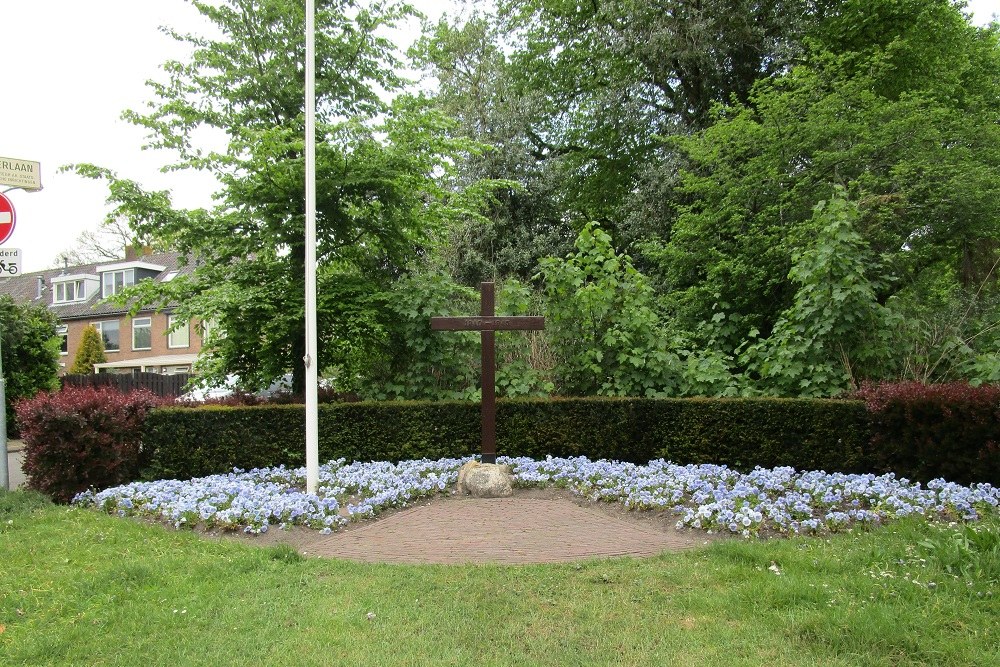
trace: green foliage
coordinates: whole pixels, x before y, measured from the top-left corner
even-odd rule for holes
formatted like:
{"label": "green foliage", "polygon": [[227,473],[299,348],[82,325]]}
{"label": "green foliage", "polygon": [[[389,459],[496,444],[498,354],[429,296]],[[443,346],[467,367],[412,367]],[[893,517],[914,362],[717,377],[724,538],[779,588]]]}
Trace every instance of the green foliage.
{"label": "green foliage", "polygon": [[56,318],[43,306],[21,305],[15,303],[8,295],[0,296],[0,343],[5,394],[7,403],[5,407],[8,427],[11,433],[16,433],[17,428],[13,405],[20,399],[33,397],[37,392],[54,389],[59,385],[57,380],[60,340],[55,334]]}
{"label": "green foliage", "polygon": [[385,318],[381,325],[386,333],[379,365],[369,371],[368,377],[358,383],[358,390],[363,397],[377,399],[474,399],[477,395],[479,336],[476,332],[435,332],[430,329],[431,316],[455,314],[472,314],[479,311],[476,291],[458,285],[442,274],[412,273],[396,282],[384,298]]}
{"label": "green foliage", "polygon": [[557,392],[564,395],[657,396],[677,394],[680,384],[680,365],[678,356],[670,350],[656,309],[653,291],[644,278],[633,266],[629,256],[616,254],[610,236],[594,222],[584,227],[576,241],[576,252],[563,259],[545,257],[540,265],[547,305],[547,326],[558,362],[554,372]]}
{"label": "green foliage", "polygon": [[[305,465],[305,416],[303,406],[282,405],[242,407],[171,408],[157,410],[148,415],[143,439],[152,454],[149,466],[142,472],[147,479],[186,478],[227,471],[235,467],[248,469],[282,464],[300,466]],[[393,401],[380,403],[327,404],[319,406],[319,454],[322,461],[344,457],[350,460],[378,460],[397,461],[411,458],[461,456],[473,453],[479,442],[479,407],[474,403],[442,401],[418,403]]]}
{"label": "green foliage", "polygon": [[[550,337],[546,330],[538,331],[499,331],[495,333],[497,362],[496,377],[497,395],[508,398],[527,397],[544,397],[553,393],[554,387],[551,377],[556,363]],[[544,312],[544,302],[529,286],[514,279],[509,279],[500,284],[497,296],[497,312],[501,315],[524,316]]]}
{"label": "green foliage", "polygon": [[[109,180],[111,216],[127,218],[138,233],[161,239],[182,253],[192,270],[170,282],[140,284],[118,296],[121,303],[175,306],[180,317],[213,321],[221,334],[205,352],[204,372],[215,381],[235,373],[246,389],[261,388],[291,370],[295,392],[303,390],[305,245],[304,160],[304,8],[290,0],[226,0],[220,3],[191,2],[210,24],[211,37],[169,33],[194,48],[190,61],[165,63],[163,80],[149,82],[154,98],[143,112],[128,111],[124,117],[147,130],[147,147],[172,150],[177,157],[169,169],[208,170],[218,178],[217,205],[211,210],[175,211],[166,192],[150,192],[106,170],[84,164],[76,169],[84,175]],[[337,367],[350,372],[367,362],[364,349],[380,335],[369,295],[384,291],[429,241],[432,231],[475,213],[488,186],[457,188],[444,185],[458,154],[474,154],[479,148],[473,142],[451,138],[452,122],[421,97],[403,95],[396,48],[383,34],[414,13],[407,3],[391,1],[354,6],[350,3],[323,2],[317,10],[317,255],[319,356],[320,368]],[[205,137],[225,137],[225,150],[204,145]]]}
{"label": "green foliage", "polygon": [[462,25],[450,24],[447,17],[432,27],[410,52],[416,63],[440,82],[433,102],[458,123],[451,131],[487,145],[490,149],[463,156],[456,166],[454,183],[459,187],[482,179],[505,179],[506,186],[495,189],[485,204],[482,217],[468,218],[449,228],[434,251],[459,283],[474,287],[478,282],[514,276],[526,281],[535,273],[539,258],[569,252],[575,233],[560,202],[560,161],[540,155],[530,141],[545,98],[519,88],[518,74],[505,54],[503,31],[494,18],[473,13]]}
{"label": "green foliage", "polygon": [[82,332],[80,342],[73,364],[69,370],[70,374],[92,374],[96,373],[94,364],[107,362],[101,336],[93,325],[87,325]]}
{"label": "green foliage", "polygon": [[982,525],[974,524],[939,526],[924,539],[917,543],[921,553],[929,564],[942,570],[953,577],[960,577],[966,581],[977,580],[995,582],[1000,581],[1000,527],[994,524],[987,523]]}
{"label": "green foliage", "polygon": [[[857,401],[763,399],[612,399],[500,400],[497,406],[497,452],[507,456],[584,456],[641,463],[661,457],[680,464],[705,463],[725,464],[746,470],[759,466],[791,465],[800,469],[859,471],[868,469],[862,454],[868,439],[868,417],[863,404]],[[163,408],[152,411],[147,418],[142,439],[151,452],[150,465],[143,471],[146,478],[187,478],[242,468],[304,464],[304,409],[300,406],[257,406],[251,407]],[[350,461],[388,460],[469,456],[480,452],[480,417],[477,403],[451,401],[328,404],[319,406],[319,456],[322,461],[343,457]]]}
{"label": "green foliage", "polygon": [[788,277],[798,286],[793,304],[781,314],[769,337],[748,346],[739,357],[755,381],[754,388],[764,394],[809,397],[830,396],[857,387],[856,366],[880,355],[878,336],[887,329],[891,314],[876,301],[876,287],[866,275],[878,267],[871,259],[864,240],[855,229],[858,217],[856,205],[846,199],[841,189],[836,189],[830,202],[821,202],[816,206],[812,222],[818,233],[805,251],[792,255],[793,266]]}
{"label": "green foliage", "polygon": [[[377,326],[380,336],[370,347],[369,366],[359,369],[349,386],[347,373],[339,372],[337,382],[367,399],[382,400],[423,400],[430,399],[475,400],[480,395],[481,359],[480,333],[476,332],[431,331],[430,317],[446,315],[474,315],[481,309],[478,291],[457,284],[446,274],[427,270],[411,272],[394,283],[391,290],[374,298],[379,310]],[[496,384],[498,396],[548,395],[552,387],[545,370],[534,368],[532,354],[544,339],[529,332],[496,332]],[[501,285],[496,296],[496,310],[499,315],[524,315],[539,307],[528,288],[513,279]]]}
{"label": "green foliage", "polygon": [[[648,274],[665,292],[666,306],[677,313],[677,325],[693,333],[714,315],[713,305],[724,302],[727,318],[739,325],[717,342],[722,350],[736,350],[755,328],[766,338],[796,297],[797,286],[788,280],[794,254],[807,246],[818,231],[813,211],[818,202],[830,199],[830,185],[841,184],[858,211],[854,229],[879,264],[867,273],[880,304],[925,279],[924,274],[956,276],[952,290],[976,290],[995,263],[1000,214],[1000,158],[997,116],[1000,88],[996,85],[1000,62],[995,30],[973,28],[950,3],[931,0],[843,4],[818,29],[801,63],[778,78],[757,84],[746,103],[718,107],[714,122],[699,133],[665,142],[665,149],[679,148],[681,157],[674,190],[677,218],[658,233],[659,241],[642,244]],[[861,376],[883,372],[879,366],[854,370]]]}

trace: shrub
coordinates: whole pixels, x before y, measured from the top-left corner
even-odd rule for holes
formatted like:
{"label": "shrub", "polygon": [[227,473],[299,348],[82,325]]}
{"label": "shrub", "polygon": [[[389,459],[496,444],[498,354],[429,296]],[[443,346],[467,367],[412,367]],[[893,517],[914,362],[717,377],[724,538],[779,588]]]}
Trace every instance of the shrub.
{"label": "shrub", "polygon": [[[526,399],[497,401],[497,452],[501,455],[543,458],[547,455],[567,457],[580,456],[642,463],[662,457],[681,464],[711,462],[746,469],[786,465],[802,468],[856,472],[867,468],[861,455],[868,438],[865,405],[858,401],[778,399]],[[146,422],[145,444],[153,450],[145,478],[186,478],[242,468],[304,465],[304,409],[300,406],[257,406],[190,409],[160,408],[151,412]],[[350,461],[397,460],[467,456],[480,452],[480,412],[478,403],[436,401],[343,403],[319,406],[319,452],[321,462],[342,457]]]}
{"label": "shrub", "polygon": [[55,336],[56,317],[44,306],[16,304],[11,297],[4,295],[0,297],[0,345],[2,356],[2,366],[5,383],[6,415],[9,433],[15,437],[19,431],[12,405],[18,400],[32,397],[40,391],[54,390],[58,385],[59,338]]}
{"label": "shrub", "polygon": [[136,480],[144,462],[141,443],[144,421],[150,408],[161,403],[162,399],[145,390],[125,394],[109,389],[67,387],[62,391],[42,394],[18,403],[16,409],[25,445],[24,469],[28,477],[28,487],[44,492],[58,502],[68,502],[79,492],[92,488],[99,489]]}
{"label": "shrub", "polygon": [[84,328],[79,346],[72,366],[69,371],[70,374],[95,374],[95,364],[106,362],[103,340],[93,325]]}
{"label": "shrub", "polygon": [[914,382],[865,385],[856,395],[865,401],[871,416],[872,433],[867,456],[878,471],[895,473],[923,482],[939,477],[961,484],[980,482],[1000,484],[1000,385],[984,385],[975,387],[959,382],[931,385]]}

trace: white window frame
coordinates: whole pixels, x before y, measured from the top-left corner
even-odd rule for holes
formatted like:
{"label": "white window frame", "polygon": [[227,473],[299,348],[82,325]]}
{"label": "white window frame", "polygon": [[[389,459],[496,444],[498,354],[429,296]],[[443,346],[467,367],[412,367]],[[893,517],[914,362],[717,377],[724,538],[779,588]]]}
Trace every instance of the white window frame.
{"label": "white window frame", "polygon": [[[86,282],[83,280],[68,280],[64,281],[58,281],[54,282],[53,297],[53,304],[73,303],[86,300]],[[66,298],[69,291],[73,291],[73,298]]]}
{"label": "white window frame", "polygon": [[[61,338],[62,342],[61,343],[60,356],[68,356],[69,353],[68,348],[68,325],[56,325],[56,335]],[[61,349],[65,347],[65,351]]]}
{"label": "white window frame", "polygon": [[[146,351],[152,349],[152,318],[149,317],[132,318],[132,351]],[[142,328],[147,329],[148,333],[149,345],[145,347],[136,347],[136,330]]]}
{"label": "white window frame", "polygon": [[[175,323],[180,317],[173,315],[168,315],[168,326],[167,341],[169,349],[181,349],[190,347],[191,333],[190,321],[185,322],[184,325],[179,327],[175,331],[173,328]],[[174,337],[184,331],[185,339],[185,344],[175,344]]]}
{"label": "white window frame", "polygon": [[[105,352],[121,352],[121,331],[120,322],[117,320],[104,320],[102,321],[92,322],[92,324],[98,332],[101,337]],[[109,349],[105,340],[104,333],[103,334],[104,325],[112,322],[116,324],[118,328],[118,347],[115,349]]]}
{"label": "white window frame", "polygon": [[[106,271],[102,273],[101,280],[102,298],[107,298],[116,294],[120,291],[135,284],[135,269],[132,268],[110,271]],[[115,278],[121,274],[121,286]]]}

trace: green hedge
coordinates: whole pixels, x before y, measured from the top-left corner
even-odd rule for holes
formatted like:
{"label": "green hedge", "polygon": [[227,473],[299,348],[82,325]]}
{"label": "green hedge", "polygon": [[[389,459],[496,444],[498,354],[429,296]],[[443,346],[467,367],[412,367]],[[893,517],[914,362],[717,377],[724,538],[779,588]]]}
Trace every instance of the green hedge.
{"label": "green hedge", "polygon": [[[742,469],[787,465],[802,469],[859,471],[869,468],[861,453],[869,439],[867,414],[861,401],[782,399],[585,399],[499,400],[497,408],[497,449],[499,456],[583,456],[642,463],[661,457],[677,463],[718,463]],[[244,468],[304,465],[304,407],[288,406],[160,408],[147,417],[144,442],[152,461],[143,474],[147,478],[186,478]],[[396,461],[417,458],[460,457],[480,452],[479,404],[464,402],[381,402],[319,405],[319,451],[321,463],[336,458]]]}

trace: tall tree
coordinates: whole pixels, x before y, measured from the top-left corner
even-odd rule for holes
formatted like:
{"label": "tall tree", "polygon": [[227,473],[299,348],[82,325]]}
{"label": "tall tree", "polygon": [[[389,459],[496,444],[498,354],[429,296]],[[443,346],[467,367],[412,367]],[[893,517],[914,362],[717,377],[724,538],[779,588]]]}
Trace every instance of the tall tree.
{"label": "tall tree", "polygon": [[462,278],[479,270],[530,277],[540,256],[570,253],[576,234],[590,221],[599,222],[620,247],[663,225],[674,209],[662,195],[662,181],[671,179],[676,168],[675,154],[658,139],[707,126],[712,104],[747,100],[754,82],[781,74],[802,50],[801,37],[828,3],[799,0],[692,0],[573,2],[558,0],[500,0],[496,17],[474,14],[461,21],[442,20],[417,49],[418,61],[440,81],[439,102],[461,121],[461,130],[495,148],[480,159],[464,161],[462,171],[514,180],[522,186],[500,196],[488,215],[491,224],[460,229],[449,247]]}
{"label": "tall tree", "polygon": [[[150,193],[108,171],[85,165],[82,174],[109,179],[114,216],[126,216],[140,233],[151,233],[187,256],[191,271],[168,283],[142,283],[121,298],[138,303],[176,304],[179,315],[212,321],[221,333],[210,346],[207,368],[217,376],[236,372],[246,386],[261,386],[292,369],[294,390],[303,389],[304,322],[304,15],[302,3],[292,0],[226,0],[215,3],[189,0],[211,25],[212,38],[167,31],[195,48],[190,61],[165,63],[166,80],[149,82],[155,96],[146,111],[127,111],[124,117],[148,130],[148,147],[173,150],[178,158],[166,168],[206,170],[219,179],[218,205],[210,211],[175,211],[166,193]],[[414,11],[408,4],[392,0],[358,3],[347,0],[317,1],[317,203],[320,363],[322,368],[364,342],[364,322],[345,329],[343,319],[361,293],[381,289],[419,250],[430,229],[467,211],[463,193],[441,189],[434,177],[451,170],[451,154],[474,146],[448,138],[448,122],[419,97],[398,96],[391,104],[383,100],[401,90],[395,46],[381,34]],[[223,149],[204,145],[205,135],[225,138]],[[354,335],[355,345],[344,345],[341,335]]]}
{"label": "tall tree", "polygon": [[880,303],[919,280],[923,272],[953,271],[962,286],[979,285],[993,266],[1000,237],[1000,57],[996,30],[971,27],[959,11],[945,0],[914,0],[903,4],[915,10],[900,20],[897,2],[845,3],[828,25],[867,25],[880,39],[846,52],[841,39],[817,43],[806,62],[774,81],[758,85],[748,103],[720,107],[715,125],[677,142],[686,160],[680,176],[678,220],[664,235],[660,252],[646,253],[658,263],[661,282],[686,328],[708,320],[721,308],[731,325],[723,345],[735,350],[749,330],[758,329],[767,337],[782,311],[792,305],[796,289],[788,279],[794,253],[802,251],[820,231],[812,212],[818,201],[829,199],[836,184],[844,187],[859,211],[856,229],[881,265],[877,298]]}

